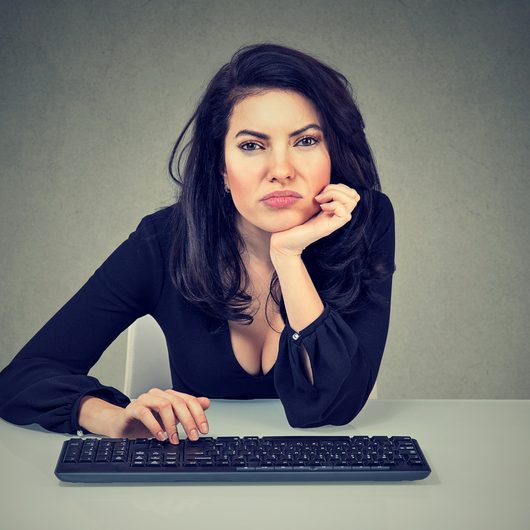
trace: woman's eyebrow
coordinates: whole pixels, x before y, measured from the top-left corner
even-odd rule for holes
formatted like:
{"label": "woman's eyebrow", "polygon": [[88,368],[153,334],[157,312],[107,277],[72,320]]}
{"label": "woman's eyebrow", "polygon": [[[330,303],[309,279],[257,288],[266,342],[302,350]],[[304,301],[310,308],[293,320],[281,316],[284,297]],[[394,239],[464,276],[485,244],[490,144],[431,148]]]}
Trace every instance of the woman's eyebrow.
{"label": "woman's eyebrow", "polygon": [[[236,134],[234,138],[236,138],[241,135],[245,135],[245,134],[257,137],[264,140],[269,140],[270,136],[264,133],[253,131],[247,129],[243,129]],[[322,128],[318,125],[314,123],[311,123],[297,130],[296,130],[289,134],[289,138],[300,134],[308,129],[313,128],[317,129],[322,131]]]}

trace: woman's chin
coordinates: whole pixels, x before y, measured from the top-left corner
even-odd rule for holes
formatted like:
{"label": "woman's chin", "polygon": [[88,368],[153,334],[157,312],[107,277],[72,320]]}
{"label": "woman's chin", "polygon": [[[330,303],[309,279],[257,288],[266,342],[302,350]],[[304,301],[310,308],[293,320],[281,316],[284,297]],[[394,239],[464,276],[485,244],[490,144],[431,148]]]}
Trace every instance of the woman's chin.
{"label": "woman's chin", "polygon": [[293,215],[279,215],[272,219],[266,219],[261,227],[264,230],[272,233],[285,231],[287,230],[303,224],[316,214],[318,212],[289,212]]}
{"label": "woman's chin", "polygon": [[263,226],[263,230],[267,231],[271,233],[282,232],[301,225],[305,221],[295,220],[283,220],[281,221],[271,222]]}

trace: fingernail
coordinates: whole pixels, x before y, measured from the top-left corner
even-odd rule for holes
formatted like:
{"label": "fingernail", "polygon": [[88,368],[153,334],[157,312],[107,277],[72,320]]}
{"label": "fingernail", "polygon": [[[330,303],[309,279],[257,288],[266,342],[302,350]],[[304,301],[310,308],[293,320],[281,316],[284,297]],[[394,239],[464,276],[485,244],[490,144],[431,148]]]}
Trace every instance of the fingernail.
{"label": "fingernail", "polygon": [[201,426],[201,430],[202,428],[203,433],[207,433],[208,431],[208,425],[206,423],[202,423]]}
{"label": "fingernail", "polygon": [[198,434],[196,429],[193,429],[190,434],[190,436],[192,439],[196,439],[198,438]]}
{"label": "fingernail", "polygon": [[172,439],[173,443],[177,444],[178,442],[178,440],[177,433],[174,433],[172,437]]}
{"label": "fingernail", "polygon": [[167,434],[161,431],[157,433],[157,438],[161,441],[165,441],[167,437]]}

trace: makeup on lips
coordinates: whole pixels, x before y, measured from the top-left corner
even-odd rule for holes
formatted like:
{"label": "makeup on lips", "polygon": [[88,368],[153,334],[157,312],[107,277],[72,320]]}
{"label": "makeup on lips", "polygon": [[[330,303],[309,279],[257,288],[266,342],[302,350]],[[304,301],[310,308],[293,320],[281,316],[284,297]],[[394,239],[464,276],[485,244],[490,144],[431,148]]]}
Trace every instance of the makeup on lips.
{"label": "makeup on lips", "polygon": [[284,190],[270,193],[266,195],[261,199],[267,206],[275,208],[283,208],[291,206],[303,197],[299,193],[294,191],[288,190]]}

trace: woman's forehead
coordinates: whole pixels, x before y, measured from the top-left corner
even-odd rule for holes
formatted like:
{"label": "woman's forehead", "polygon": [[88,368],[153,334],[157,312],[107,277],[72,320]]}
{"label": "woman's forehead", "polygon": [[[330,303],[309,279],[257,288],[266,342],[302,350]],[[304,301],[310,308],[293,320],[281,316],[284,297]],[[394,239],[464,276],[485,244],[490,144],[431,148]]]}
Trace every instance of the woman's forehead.
{"label": "woman's forehead", "polygon": [[233,108],[230,119],[230,129],[242,128],[260,131],[265,128],[272,130],[276,129],[281,130],[287,129],[291,132],[310,123],[319,125],[318,114],[311,101],[296,92],[288,92],[276,90],[257,95],[251,95],[238,102]]}

